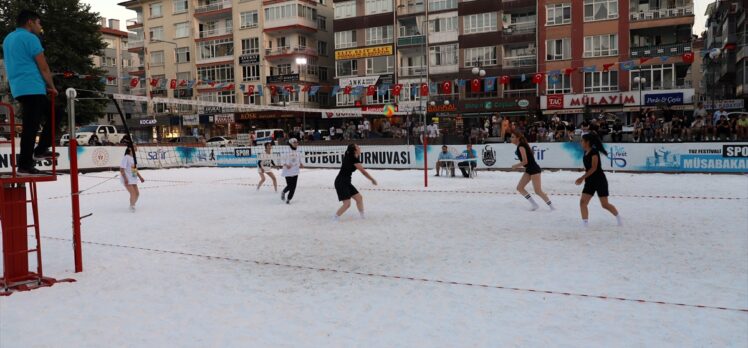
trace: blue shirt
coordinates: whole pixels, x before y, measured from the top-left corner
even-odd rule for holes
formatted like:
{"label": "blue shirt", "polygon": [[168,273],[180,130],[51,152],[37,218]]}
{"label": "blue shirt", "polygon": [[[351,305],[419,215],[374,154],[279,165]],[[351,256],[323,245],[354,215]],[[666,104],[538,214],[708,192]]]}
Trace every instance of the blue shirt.
{"label": "blue shirt", "polygon": [[438,158],[438,160],[451,159],[453,159],[453,155],[449,152],[443,153],[445,152],[440,152]]}
{"label": "blue shirt", "polygon": [[475,149],[467,150],[467,149],[462,153],[461,157],[471,159],[471,158],[475,158],[477,157],[477,153]]}
{"label": "blue shirt", "polygon": [[36,56],[44,51],[40,41],[36,35],[25,29],[18,28],[8,35],[3,42],[3,48],[4,60],[10,86],[11,92],[14,98],[27,95],[46,95],[46,85],[35,60]]}

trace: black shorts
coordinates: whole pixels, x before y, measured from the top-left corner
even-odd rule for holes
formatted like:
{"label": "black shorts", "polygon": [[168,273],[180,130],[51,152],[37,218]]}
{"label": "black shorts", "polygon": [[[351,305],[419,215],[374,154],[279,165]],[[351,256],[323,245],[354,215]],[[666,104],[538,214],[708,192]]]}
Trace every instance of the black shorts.
{"label": "black shorts", "polygon": [[525,168],[525,173],[531,175],[540,174],[542,170],[541,169],[539,166],[529,166]]}
{"label": "black shorts", "polygon": [[350,181],[346,180],[342,180],[336,179],[335,182],[335,188],[339,201],[349,200],[355,195],[359,193],[357,189],[352,185]]}
{"label": "black shorts", "polygon": [[585,181],[584,187],[582,193],[592,195],[594,196],[596,192],[599,197],[609,197],[608,183],[605,177],[600,178],[591,178]]}

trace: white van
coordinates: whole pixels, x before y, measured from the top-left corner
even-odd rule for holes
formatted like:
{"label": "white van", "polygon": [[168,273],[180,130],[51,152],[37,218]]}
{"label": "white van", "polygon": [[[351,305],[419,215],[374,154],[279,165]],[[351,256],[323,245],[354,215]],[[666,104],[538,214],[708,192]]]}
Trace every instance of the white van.
{"label": "white van", "polygon": [[261,129],[261,130],[255,130],[256,142],[257,145],[263,145],[266,143],[271,142],[277,145],[279,140],[285,138],[285,132],[281,129]]}

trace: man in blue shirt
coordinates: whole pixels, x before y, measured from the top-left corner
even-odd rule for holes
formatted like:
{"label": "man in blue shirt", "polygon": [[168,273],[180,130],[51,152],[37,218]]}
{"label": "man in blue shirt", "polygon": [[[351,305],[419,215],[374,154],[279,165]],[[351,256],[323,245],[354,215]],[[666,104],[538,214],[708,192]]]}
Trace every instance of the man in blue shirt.
{"label": "man in blue shirt", "polygon": [[[470,166],[470,172],[473,171],[477,164],[477,160],[472,160],[470,161],[463,161],[458,164],[460,170],[464,177],[468,178],[470,173],[465,169]],[[467,148],[460,157],[460,159],[477,159],[477,152],[472,149],[472,144],[467,144]]]}
{"label": "man in blue shirt", "polygon": [[450,160],[454,158],[452,154],[448,151],[448,147],[446,145],[442,145],[442,150],[439,154],[438,159],[436,163],[436,176],[440,176],[439,171],[440,173],[440,168],[445,167],[450,171],[452,177],[456,176],[455,175],[455,169],[452,162],[446,161],[443,160]]}
{"label": "man in blue shirt", "polygon": [[[41,172],[34,168],[36,160],[44,160],[56,156],[49,151],[52,142],[51,135],[53,126],[51,121],[50,104],[47,93],[53,96],[57,94],[49,67],[47,63],[39,37],[42,31],[39,14],[23,9],[16,18],[16,30],[9,34],[3,41],[3,49],[4,59],[12,96],[21,104],[23,119],[23,130],[21,138],[21,145],[17,173],[22,174],[37,174]],[[37,131],[43,120],[45,124],[36,149],[34,148]]]}

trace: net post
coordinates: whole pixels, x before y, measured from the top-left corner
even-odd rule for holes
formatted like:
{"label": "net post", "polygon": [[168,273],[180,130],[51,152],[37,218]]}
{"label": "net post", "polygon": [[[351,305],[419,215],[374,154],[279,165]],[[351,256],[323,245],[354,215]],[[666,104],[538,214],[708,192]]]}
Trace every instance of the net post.
{"label": "net post", "polygon": [[78,175],[77,152],[77,141],[75,135],[75,99],[77,95],[76,89],[71,88],[66,89],[66,95],[68,102],[68,122],[70,139],[69,144],[70,174],[72,211],[73,243],[74,253],[75,273],[82,272],[82,255],[81,232],[80,211],[79,192]]}

